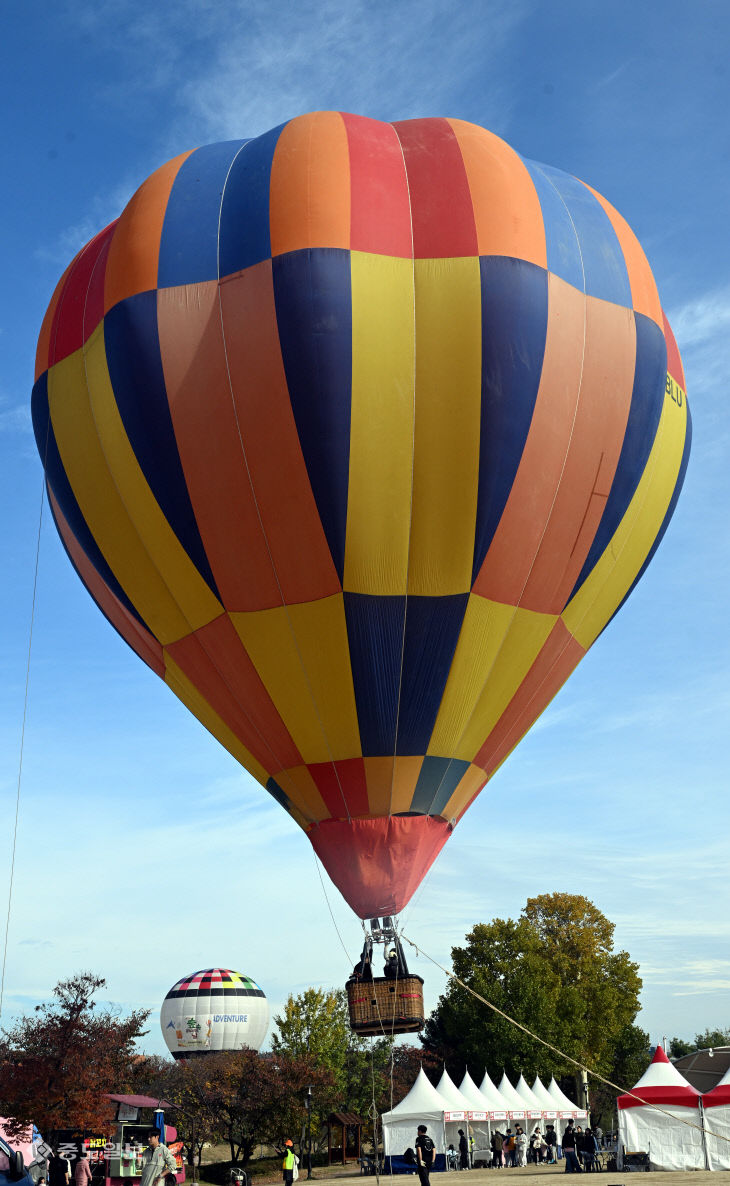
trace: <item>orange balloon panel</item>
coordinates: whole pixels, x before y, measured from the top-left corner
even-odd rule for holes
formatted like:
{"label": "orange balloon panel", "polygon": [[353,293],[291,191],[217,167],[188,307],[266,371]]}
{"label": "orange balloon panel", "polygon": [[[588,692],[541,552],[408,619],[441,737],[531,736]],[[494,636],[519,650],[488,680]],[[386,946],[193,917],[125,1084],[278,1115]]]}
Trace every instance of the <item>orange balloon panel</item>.
{"label": "orange balloon panel", "polygon": [[491,132],[459,120],[425,119],[388,124],[334,111],[301,116],[257,138],[211,145],[177,156],[143,184],[120,217],[81,250],[57,286],[39,338],[33,413],[53,514],[71,561],[103,612],[138,654],[304,829],[333,880],[360,917],[395,913],[405,904],[471,801],[552,698],[635,585],[667,527],[685,474],[691,433],[681,363],[646,260],[631,229],[607,201],[573,176],[524,159]]}

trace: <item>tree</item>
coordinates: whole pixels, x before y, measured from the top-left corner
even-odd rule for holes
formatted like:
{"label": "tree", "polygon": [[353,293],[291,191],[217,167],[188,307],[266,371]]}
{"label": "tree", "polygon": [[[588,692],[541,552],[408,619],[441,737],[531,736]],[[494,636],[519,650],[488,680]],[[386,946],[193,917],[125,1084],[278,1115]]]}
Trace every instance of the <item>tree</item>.
{"label": "tree", "polygon": [[390,1090],[391,1078],[389,1064],[386,1070],[386,1079],[384,1096],[380,1102],[380,1111],[386,1111],[397,1105],[410,1091],[421,1067],[434,1082],[438,1079],[441,1068],[438,1058],[430,1051],[406,1044],[393,1046],[392,1087],[392,1099]]}
{"label": "tree", "polygon": [[5,1125],[11,1135],[18,1135],[33,1122],[52,1143],[61,1128],[94,1128],[104,1130],[113,1122],[114,1106],[106,1097],[108,1092],[124,1090],[134,1076],[135,1041],[146,1032],[143,1027],[149,1015],[149,1010],[136,1010],[124,1018],[110,1009],[97,1011],[93,997],[107,982],[91,972],[84,972],[56,984],[52,1002],[36,1006],[35,1016],[23,1017],[9,1030],[3,1031],[0,1041],[0,1098],[14,1118]]}
{"label": "tree", "polygon": [[[364,1119],[372,1109],[373,1094],[380,1111],[383,1099],[390,1098],[388,1092],[391,1042],[385,1038],[370,1044],[350,1030],[346,993],[342,990],[325,990],[310,987],[297,996],[289,995],[283,1014],[274,1018],[279,1032],[271,1038],[274,1055],[303,1060],[314,1068],[325,1069],[332,1075],[339,1109],[359,1114]],[[315,1101],[313,1112],[313,1129],[316,1135],[322,1132],[324,1116],[320,1101]]]}
{"label": "tree", "polygon": [[[641,983],[637,966],[625,951],[613,952],[614,925],[589,901],[581,896],[556,893],[529,899],[518,921],[496,919],[490,924],[477,924],[467,936],[467,946],[452,949],[453,973],[490,1002],[556,1048],[603,1074],[612,1071],[621,1036],[638,1012]],[[426,1024],[423,1041],[427,1049],[445,1061],[451,1074],[461,1077],[468,1061],[472,1071],[486,1068],[499,1078],[503,1068],[511,1075],[574,1075],[574,1066],[492,1011],[452,980]]]}
{"label": "tree", "polygon": [[[607,1077],[623,1091],[631,1090],[648,1066],[651,1056],[649,1034],[638,1026],[632,1024],[625,1027],[617,1037],[614,1049],[613,1065]],[[601,1123],[604,1129],[613,1129],[616,1110],[616,1090],[595,1080],[591,1080],[591,1118],[594,1123]]]}
{"label": "tree", "polygon": [[308,988],[297,996],[289,995],[282,1015],[273,1019],[279,1031],[272,1036],[272,1050],[275,1055],[281,1055],[308,1060],[315,1066],[327,1068],[339,1083],[343,1077],[350,1033],[346,1000],[343,991],[328,991],[318,988]]}
{"label": "tree", "polygon": [[[289,996],[283,1014],[274,1018],[279,1032],[273,1036],[272,1045],[275,1056],[302,1060],[313,1067],[326,1070],[332,1075],[337,1109],[357,1114],[365,1123],[363,1136],[374,1136],[371,1126],[374,1114],[378,1115],[396,1105],[409,1091],[421,1065],[435,1072],[439,1061],[432,1053],[412,1046],[399,1046],[386,1037],[375,1040],[364,1039],[350,1030],[346,995],[343,991],[309,988],[298,996]],[[323,1139],[326,1114],[332,1107],[325,1108],[314,1093],[313,1130],[315,1138]]]}
{"label": "tree", "polygon": [[693,1052],[717,1047],[730,1046],[730,1029],[718,1029],[712,1030],[708,1029],[702,1033],[695,1036],[694,1042],[676,1037],[672,1038],[669,1044],[667,1053],[673,1060]]}
{"label": "tree", "polygon": [[205,1144],[217,1141],[220,1135],[220,1123],[211,1106],[210,1089],[211,1068],[207,1066],[207,1058],[198,1058],[176,1061],[154,1056],[147,1060],[146,1075],[139,1075],[135,1085],[139,1093],[166,1099],[175,1107],[174,1118],[179,1138],[183,1143],[183,1153],[189,1166],[200,1165]]}
{"label": "tree", "polygon": [[259,1053],[249,1049],[208,1054],[204,1057],[172,1063],[157,1068],[157,1074],[144,1085],[155,1094],[162,1094],[176,1107],[175,1122],[191,1165],[195,1154],[199,1165],[203,1142],[227,1143],[232,1164],[245,1166],[259,1143],[279,1145],[288,1135],[301,1145],[306,1115],[305,1088],[309,1083],[314,1087],[315,1097],[326,1111],[332,1110],[335,1100],[333,1077],[326,1069],[315,1067],[304,1059]]}

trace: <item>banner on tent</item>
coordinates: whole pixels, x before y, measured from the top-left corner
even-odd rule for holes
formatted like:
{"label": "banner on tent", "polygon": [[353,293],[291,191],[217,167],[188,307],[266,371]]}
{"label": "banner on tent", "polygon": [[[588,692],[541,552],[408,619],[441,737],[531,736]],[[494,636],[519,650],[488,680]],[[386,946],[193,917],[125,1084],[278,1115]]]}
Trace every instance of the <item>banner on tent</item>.
{"label": "banner on tent", "polygon": [[489,1112],[489,1118],[492,1120],[496,1120],[505,1121],[508,1119],[508,1115],[506,1111],[495,1111],[493,1110]]}
{"label": "banner on tent", "polygon": [[479,1111],[469,1110],[467,1114],[470,1121],[486,1121],[488,1117],[487,1111]]}
{"label": "banner on tent", "polygon": [[464,1121],[467,1117],[467,1113],[462,1110],[460,1111],[444,1111],[444,1121]]}

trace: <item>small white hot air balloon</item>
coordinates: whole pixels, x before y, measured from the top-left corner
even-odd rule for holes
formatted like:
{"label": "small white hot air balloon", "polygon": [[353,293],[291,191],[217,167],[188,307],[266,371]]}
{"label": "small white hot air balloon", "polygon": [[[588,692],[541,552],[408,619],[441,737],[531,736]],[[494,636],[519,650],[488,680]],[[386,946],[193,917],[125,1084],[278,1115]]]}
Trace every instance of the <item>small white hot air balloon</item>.
{"label": "small white hot air balloon", "polygon": [[173,1058],[182,1059],[210,1053],[244,1048],[259,1049],[268,1030],[269,1010],[265,994],[255,982],[244,974],[226,968],[208,968],[183,977],[168,992],[162,1004],[160,1022],[164,1038]]}

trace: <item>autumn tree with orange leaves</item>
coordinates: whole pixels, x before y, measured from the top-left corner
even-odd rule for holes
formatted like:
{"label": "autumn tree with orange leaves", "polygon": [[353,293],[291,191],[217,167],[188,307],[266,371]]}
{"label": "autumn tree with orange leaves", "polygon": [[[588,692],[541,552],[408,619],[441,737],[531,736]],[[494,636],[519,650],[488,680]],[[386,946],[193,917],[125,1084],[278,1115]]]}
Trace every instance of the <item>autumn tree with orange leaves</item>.
{"label": "autumn tree with orange leaves", "polygon": [[114,1106],[106,1093],[124,1091],[134,1074],[135,1041],[143,1035],[149,1010],[135,1010],[124,1018],[109,1008],[98,1009],[92,997],[107,983],[103,978],[88,971],[56,984],[51,1002],[36,1006],[34,1014],[20,1018],[13,1027],[0,1033],[0,1098],[5,1112],[14,1119],[3,1122],[10,1135],[17,1136],[33,1122],[52,1144],[59,1130],[69,1128],[105,1130],[113,1124]]}

